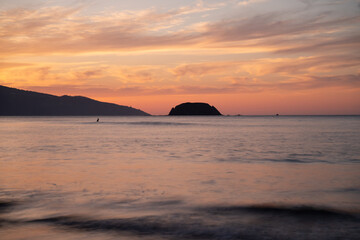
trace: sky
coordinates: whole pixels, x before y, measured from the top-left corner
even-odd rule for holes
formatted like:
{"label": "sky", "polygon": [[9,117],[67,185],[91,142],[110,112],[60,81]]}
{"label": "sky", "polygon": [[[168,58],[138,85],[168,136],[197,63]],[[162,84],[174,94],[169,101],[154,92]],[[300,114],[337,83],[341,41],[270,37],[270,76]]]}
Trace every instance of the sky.
{"label": "sky", "polygon": [[167,115],[172,107],[184,102],[206,102],[214,106],[223,114],[263,115],[276,114],[360,114],[360,0],[200,0],[196,1],[182,0],[48,0],[0,0],[0,85],[58,95],[80,95],[103,101],[134,107],[154,115]]}

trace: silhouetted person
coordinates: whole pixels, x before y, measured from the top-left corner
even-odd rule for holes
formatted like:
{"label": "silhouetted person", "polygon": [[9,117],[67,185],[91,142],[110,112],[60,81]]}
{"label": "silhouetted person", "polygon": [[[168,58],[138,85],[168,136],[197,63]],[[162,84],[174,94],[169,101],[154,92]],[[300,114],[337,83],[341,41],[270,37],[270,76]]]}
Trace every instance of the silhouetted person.
{"label": "silhouetted person", "polygon": [[99,122],[99,118],[97,118],[97,122]]}

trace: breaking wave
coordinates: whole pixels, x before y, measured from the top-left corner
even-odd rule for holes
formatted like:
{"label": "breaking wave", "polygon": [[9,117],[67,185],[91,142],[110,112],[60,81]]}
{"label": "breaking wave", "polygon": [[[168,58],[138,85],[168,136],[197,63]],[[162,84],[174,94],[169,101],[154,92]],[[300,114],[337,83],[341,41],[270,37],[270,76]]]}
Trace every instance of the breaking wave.
{"label": "breaking wave", "polygon": [[[105,218],[97,218],[92,216],[78,215],[60,215],[36,219],[14,221],[10,220],[0,219],[0,227],[12,224],[44,224],[72,230],[109,233],[118,235],[150,236],[159,239],[241,239],[245,240],[262,239],[276,239],[280,240],[291,239],[357,239],[360,233],[359,226],[360,222],[359,213],[352,213],[340,210],[310,206],[253,205],[236,205],[232,206],[222,205],[204,206],[191,208],[186,211],[180,211],[169,214],[132,217]],[[17,203],[7,202],[2,202],[0,206],[2,210],[10,208]],[[178,204],[177,200],[163,203],[169,205]],[[163,202],[156,202],[157,205]]]}

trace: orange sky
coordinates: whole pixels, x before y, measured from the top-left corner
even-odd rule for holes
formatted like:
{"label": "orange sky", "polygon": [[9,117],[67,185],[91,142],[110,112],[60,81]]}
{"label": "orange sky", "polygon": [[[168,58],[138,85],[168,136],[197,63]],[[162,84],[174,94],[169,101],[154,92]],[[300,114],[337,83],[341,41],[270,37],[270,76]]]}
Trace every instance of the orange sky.
{"label": "orange sky", "polygon": [[354,0],[308,0],[259,0],[197,1],[181,0],[167,1],[163,0],[145,1],[80,1],[4,0],[0,6],[0,84],[7,86],[59,95],[80,95],[141,109],[151,114],[167,114],[174,105],[189,101],[207,102],[217,107],[222,114],[360,114],[360,4]]}

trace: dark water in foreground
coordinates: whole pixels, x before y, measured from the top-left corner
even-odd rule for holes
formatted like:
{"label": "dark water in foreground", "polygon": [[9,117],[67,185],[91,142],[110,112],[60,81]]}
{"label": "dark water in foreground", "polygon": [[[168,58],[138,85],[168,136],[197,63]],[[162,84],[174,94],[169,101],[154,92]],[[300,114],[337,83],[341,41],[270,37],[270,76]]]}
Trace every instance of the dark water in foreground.
{"label": "dark water in foreground", "polygon": [[99,123],[92,117],[0,117],[0,239],[234,239],[360,239],[360,117],[345,116],[321,117],[244,117],[101,117]]}

